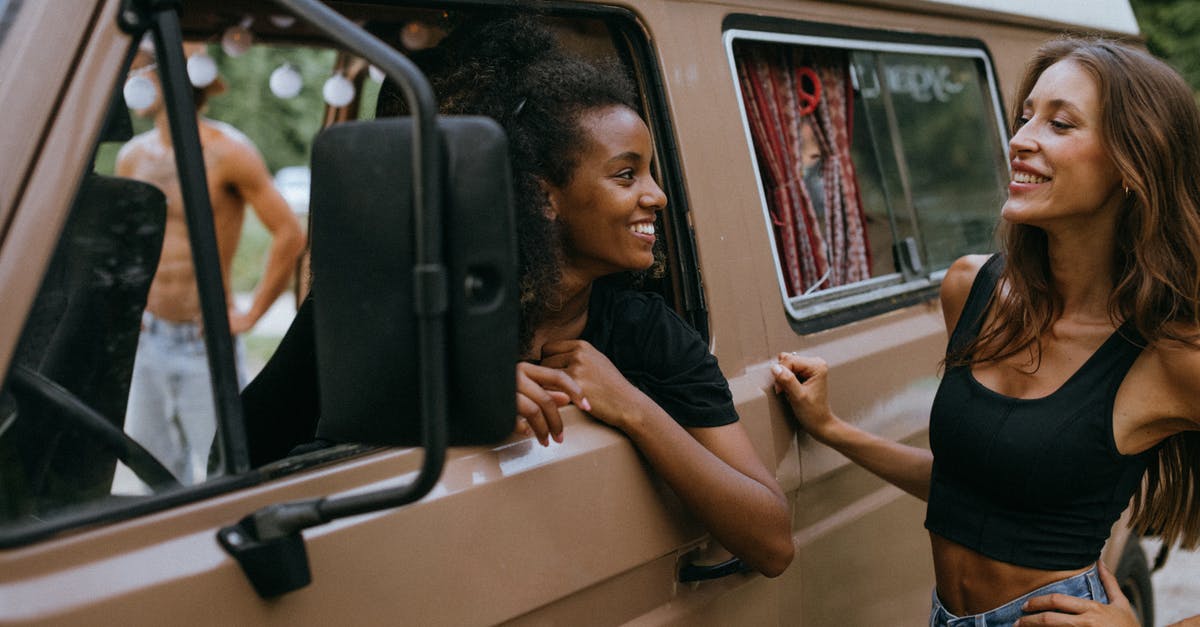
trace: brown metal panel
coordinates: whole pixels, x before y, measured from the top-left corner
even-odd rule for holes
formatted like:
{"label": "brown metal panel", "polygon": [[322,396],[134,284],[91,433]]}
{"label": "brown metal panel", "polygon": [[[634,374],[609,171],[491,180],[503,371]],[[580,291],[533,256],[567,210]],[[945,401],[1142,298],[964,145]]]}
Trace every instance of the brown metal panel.
{"label": "brown metal panel", "polygon": [[0,93],[0,105],[11,123],[0,126],[0,145],[3,149],[6,167],[0,169],[0,226],[7,226],[17,193],[22,189],[28,168],[44,138],[46,125],[54,116],[65,85],[65,78],[70,76],[73,55],[63,51],[76,51],[84,41],[97,9],[97,4],[60,1],[10,3],[8,10],[14,13],[14,21],[5,31],[0,46],[0,84],[6,87]]}
{"label": "brown metal panel", "polygon": [[[630,585],[640,589],[641,608],[654,608],[671,601],[676,553],[696,544],[703,534],[641,462],[626,437],[575,412],[568,412],[565,443],[545,448],[521,437],[495,447],[454,449],[441,482],[431,495],[411,506],[340,521],[305,532],[314,583],[271,602],[259,599],[233,560],[215,542],[216,529],[267,503],[403,483],[415,472],[421,452],[413,449],[388,451],[206,501],[0,553],[0,606],[12,624],[172,624],[181,616],[199,616],[213,624],[328,625],[353,617],[355,624],[493,624],[525,615],[555,600],[579,595],[600,582],[615,581],[592,599],[604,607],[601,617],[638,607],[625,604]],[[644,587],[647,575],[659,583],[655,588]]]}
{"label": "brown metal panel", "polygon": [[[12,123],[0,125],[0,148],[5,166],[0,168],[0,283],[4,292],[5,312],[0,318],[0,371],[5,371],[64,221],[82,174],[90,165],[93,150],[129,39],[115,26],[120,0],[109,0],[103,3],[22,2],[16,23],[10,27],[0,51],[0,85],[9,86],[0,91],[0,107]],[[18,63],[7,64],[7,59],[20,59]]]}

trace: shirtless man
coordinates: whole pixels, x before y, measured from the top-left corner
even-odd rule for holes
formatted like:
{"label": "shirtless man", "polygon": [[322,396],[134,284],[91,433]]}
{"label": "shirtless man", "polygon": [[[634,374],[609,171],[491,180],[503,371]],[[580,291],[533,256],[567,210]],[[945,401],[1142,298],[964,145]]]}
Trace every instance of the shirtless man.
{"label": "shirtless man", "polygon": [[[131,71],[151,79],[160,95],[138,115],[154,118],[154,128],[131,139],[118,154],[115,174],[151,183],[163,191],[167,200],[167,214],[161,259],[149,291],[134,368],[124,430],[143,445],[185,485],[205,480],[209,453],[216,431],[216,415],[203,336],[199,296],[166,111],[154,70],[152,53],[140,51]],[[202,89],[195,89],[198,124],[229,311],[229,326],[234,335],[249,331],[284,290],[305,242],[299,222],[275,187],[260,154],[248,138],[230,125],[200,117],[206,97],[224,89],[219,79]],[[231,267],[244,222],[246,205],[250,205],[273,238],[264,270],[248,311],[238,311],[228,293]],[[145,492],[144,488],[122,467],[114,484],[114,492]]]}

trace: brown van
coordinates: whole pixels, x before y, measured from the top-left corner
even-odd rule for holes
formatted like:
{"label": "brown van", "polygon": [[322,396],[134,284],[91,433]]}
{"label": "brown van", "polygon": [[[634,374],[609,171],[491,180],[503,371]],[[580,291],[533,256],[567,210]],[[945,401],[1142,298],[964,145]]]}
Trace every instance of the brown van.
{"label": "brown van", "polygon": [[[961,254],[987,251],[1008,180],[1006,106],[1026,58],[1039,43],[1067,28],[1137,37],[1137,26],[1126,0],[1103,1],[1081,16],[1051,3],[1021,14],[999,0],[833,0],[443,1],[0,0],[0,107],[10,121],[0,129],[0,373],[0,625],[491,625],[917,625],[927,622],[933,579],[923,504],[800,434],[771,388],[770,366],[781,350],[820,355],[836,370],[832,402],[842,416],[887,437],[922,446],[946,338],[936,294],[946,267]],[[641,287],[659,292],[706,338],[730,384],[741,420],[790,500],[796,559],[779,578],[747,573],[687,512],[625,437],[575,409],[566,410],[565,442],[546,447],[512,431],[516,319],[511,207],[503,134],[488,119],[436,118],[427,82],[405,56],[437,43],[459,16],[499,6],[538,15],[575,52],[623,63],[634,77],[656,147],[659,179],[670,201],[657,226],[666,238],[667,273]],[[183,42],[204,43],[219,67],[291,67],[268,85],[233,84],[224,98],[246,99],[264,127],[324,129],[298,140],[312,172],[311,191],[299,184],[311,251],[297,277],[295,307],[243,340],[263,371],[241,392],[219,258]],[[181,477],[126,430],[130,383],[147,296],[170,219],[186,220],[211,385],[210,431],[217,434],[199,469]],[[170,217],[161,191],[113,172],[115,154],[147,121],[130,117],[125,87],[139,49],[153,53],[186,215]],[[1142,547],[1119,522],[1103,556],[1149,625],[1154,599]],[[382,75],[404,86],[410,118],[373,120]],[[318,114],[297,122],[287,99],[293,77]],[[280,336],[304,332],[314,336],[317,359],[288,351]],[[285,386],[260,383],[301,360]]]}

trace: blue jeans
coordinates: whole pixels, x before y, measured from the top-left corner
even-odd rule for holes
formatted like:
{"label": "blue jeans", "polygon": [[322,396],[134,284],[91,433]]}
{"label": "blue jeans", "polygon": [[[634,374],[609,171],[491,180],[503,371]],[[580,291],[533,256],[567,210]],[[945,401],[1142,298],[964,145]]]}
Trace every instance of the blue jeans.
{"label": "blue jeans", "polygon": [[[144,311],[129,393],[124,430],[156,458],[184,485],[200,483],[206,479],[209,454],[217,429],[215,404],[202,328],[198,323],[166,321]],[[119,494],[148,494],[151,490],[123,465],[118,465],[112,491]],[[235,338],[235,356],[240,387],[245,384],[241,364],[243,351],[240,338]]]}
{"label": "blue jeans", "polygon": [[960,617],[952,614],[943,607],[935,590],[933,594],[933,605],[929,623],[930,627],[1009,627],[1026,613],[1021,611],[1021,606],[1031,598],[1054,593],[1058,593],[1108,604],[1108,598],[1100,581],[1097,566],[1093,567],[1087,571],[1044,586],[998,607],[983,613]]}

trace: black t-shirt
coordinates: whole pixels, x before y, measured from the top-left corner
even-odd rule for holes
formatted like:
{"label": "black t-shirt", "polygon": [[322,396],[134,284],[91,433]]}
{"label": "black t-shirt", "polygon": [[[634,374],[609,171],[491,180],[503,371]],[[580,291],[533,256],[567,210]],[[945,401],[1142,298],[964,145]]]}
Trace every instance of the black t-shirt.
{"label": "black t-shirt", "polygon": [[714,427],[736,422],[738,418],[727,382],[716,360],[699,334],[677,315],[658,294],[625,290],[598,282],[593,287],[589,305],[588,321],[581,337],[610,359],[622,374],[684,427]]}
{"label": "black t-shirt", "polygon": [[[738,421],[727,382],[700,335],[673,312],[659,295],[620,289],[601,281],[594,284],[589,306],[589,320],[581,337],[607,356],[624,376],[685,427],[714,427]],[[252,465],[256,467],[286,457],[293,448],[312,442],[318,420],[319,400],[311,296],[303,302],[292,324],[272,358],[241,394]]]}

